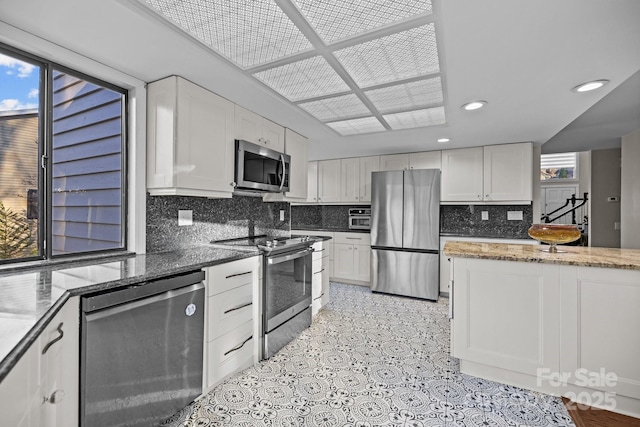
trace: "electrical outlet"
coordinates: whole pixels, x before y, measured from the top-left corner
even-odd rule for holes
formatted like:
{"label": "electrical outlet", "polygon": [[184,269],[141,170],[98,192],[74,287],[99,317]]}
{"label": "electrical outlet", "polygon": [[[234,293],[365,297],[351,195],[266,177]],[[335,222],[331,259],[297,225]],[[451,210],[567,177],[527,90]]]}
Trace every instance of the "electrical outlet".
{"label": "electrical outlet", "polygon": [[507,220],[523,220],[523,212],[521,211],[507,211]]}
{"label": "electrical outlet", "polygon": [[489,220],[489,215],[488,211],[482,211],[481,214],[481,220]]}
{"label": "electrical outlet", "polygon": [[614,230],[618,230],[619,232],[620,228],[620,222],[614,222]]}
{"label": "electrical outlet", "polygon": [[280,213],[280,221],[284,221],[285,219],[285,210],[282,210],[281,208]]}
{"label": "electrical outlet", "polygon": [[179,210],[178,213],[178,225],[181,226],[188,226],[193,225],[193,223],[192,210]]}

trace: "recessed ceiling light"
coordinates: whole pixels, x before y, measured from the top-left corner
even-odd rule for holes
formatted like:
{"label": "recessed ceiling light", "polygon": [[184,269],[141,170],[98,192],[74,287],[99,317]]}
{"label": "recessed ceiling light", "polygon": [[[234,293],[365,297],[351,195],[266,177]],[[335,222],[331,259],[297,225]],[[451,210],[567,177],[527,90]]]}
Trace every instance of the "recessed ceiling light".
{"label": "recessed ceiling light", "polygon": [[600,88],[605,85],[609,82],[609,80],[603,79],[601,80],[597,80],[584,83],[577,86],[572,89],[573,91],[578,92],[585,92],[593,90]]}
{"label": "recessed ceiling light", "polygon": [[442,144],[450,142],[450,139],[448,138],[441,138],[436,141],[439,143],[444,143]]}
{"label": "recessed ceiling light", "polygon": [[462,105],[462,108],[468,111],[480,109],[488,103],[486,101],[482,101],[478,100],[480,101],[472,101]]}

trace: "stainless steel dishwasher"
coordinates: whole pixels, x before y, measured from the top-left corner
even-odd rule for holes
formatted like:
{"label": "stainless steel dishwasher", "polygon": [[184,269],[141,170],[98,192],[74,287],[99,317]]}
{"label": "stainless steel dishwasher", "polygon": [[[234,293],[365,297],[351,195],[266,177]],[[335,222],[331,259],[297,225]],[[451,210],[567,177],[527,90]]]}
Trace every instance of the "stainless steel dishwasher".
{"label": "stainless steel dishwasher", "polygon": [[204,317],[204,271],[199,271],[140,284],[128,288],[82,298],[81,349],[81,393],[80,417],[82,427],[156,426],[202,394],[203,370]]}

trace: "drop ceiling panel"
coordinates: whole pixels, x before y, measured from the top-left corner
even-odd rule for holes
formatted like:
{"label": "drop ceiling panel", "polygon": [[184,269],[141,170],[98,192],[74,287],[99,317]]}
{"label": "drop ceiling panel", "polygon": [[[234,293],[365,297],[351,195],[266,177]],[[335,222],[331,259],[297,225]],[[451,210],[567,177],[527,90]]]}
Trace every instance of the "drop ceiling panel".
{"label": "drop ceiling panel", "polygon": [[272,0],[214,0],[188,0],[184,1],[166,0],[145,0],[146,4],[158,12],[167,19],[242,68],[246,68],[311,49],[312,45]]}
{"label": "drop ceiling panel", "polygon": [[374,117],[366,117],[362,118],[342,121],[327,123],[329,126],[342,135],[349,135],[365,133],[380,132],[385,130],[384,126]]}
{"label": "drop ceiling panel", "polygon": [[335,55],[360,87],[366,87],[439,72],[439,64],[434,25],[429,23],[428,25],[400,32],[336,51]]}
{"label": "drop ceiling panel", "polygon": [[356,0],[295,0],[295,3],[323,40],[328,43],[345,38],[400,21],[413,16],[425,13],[431,13],[431,0],[425,0],[370,0],[366,1]]}
{"label": "drop ceiling panel", "polygon": [[425,107],[431,105],[439,104],[443,102],[443,97],[440,77],[434,78],[396,85],[386,87],[369,91],[365,91],[365,94],[380,112],[385,113],[401,110],[405,110]]}
{"label": "drop ceiling panel", "polygon": [[349,90],[349,86],[340,77],[326,61],[322,56],[310,58],[267,70],[254,74],[254,76],[290,100],[295,101],[327,95]]}
{"label": "drop ceiling panel", "polygon": [[[444,109],[437,110],[444,102],[435,31],[436,17],[432,15],[432,0],[137,0],[152,13],[157,14],[235,65],[244,73],[253,77],[342,135],[387,131],[391,126],[395,129],[444,123]],[[383,123],[382,115],[389,115],[392,124]]]}
{"label": "drop ceiling panel", "polygon": [[444,107],[436,107],[433,108],[411,111],[400,113],[384,115],[383,117],[391,127],[393,130],[429,126],[441,125],[446,123]]}
{"label": "drop ceiling panel", "polygon": [[298,104],[299,106],[317,118],[322,121],[328,121],[335,120],[340,118],[362,116],[371,114],[371,112],[355,94],[349,94]]}

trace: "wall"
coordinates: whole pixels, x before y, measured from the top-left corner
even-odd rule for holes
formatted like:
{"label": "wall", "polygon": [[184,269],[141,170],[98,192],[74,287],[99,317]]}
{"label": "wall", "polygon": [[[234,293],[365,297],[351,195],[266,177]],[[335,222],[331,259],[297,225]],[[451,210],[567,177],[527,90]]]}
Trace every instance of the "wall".
{"label": "wall", "polygon": [[[235,196],[230,199],[212,199],[193,197],[169,196],[151,196],[147,193],[146,244],[146,252],[161,252],[206,244],[213,240],[217,240],[260,235],[264,234],[277,237],[290,235],[290,204],[285,202],[263,203],[261,197]],[[193,226],[178,226],[178,210],[193,210]],[[285,211],[285,221],[279,221],[280,209]]]}
{"label": "wall", "polygon": [[591,155],[591,166],[592,174],[590,203],[591,209],[589,220],[589,236],[590,246],[597,247],[608,247],[619,248],[621,244],[620,230],[615,230],[614,224],[621,221],[620,201],[609,202],[608,197],[616,197],[620,200],[621,190],[621,149],[608,149],[606,150],[592,150]]}
{"label": "wall", "polygon": [[640,163],[640,130],[637,130],[627,135],[622,137],[621,154],[622,160],[621,183],[621,229],[622,233],[621,238],[621,248],[627,248],[640,249],[640,187],[638,184],[640,181],[640,169],[638,166]]}

